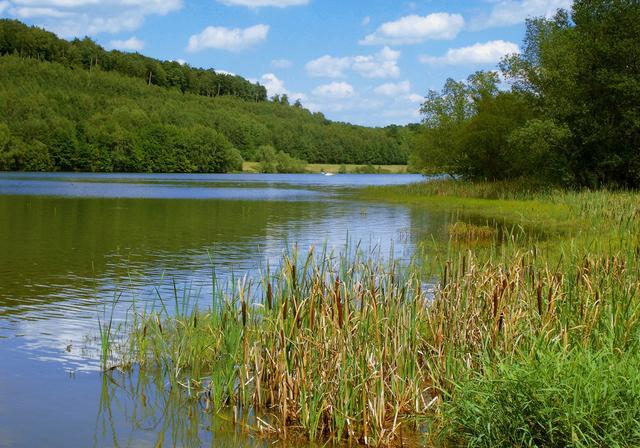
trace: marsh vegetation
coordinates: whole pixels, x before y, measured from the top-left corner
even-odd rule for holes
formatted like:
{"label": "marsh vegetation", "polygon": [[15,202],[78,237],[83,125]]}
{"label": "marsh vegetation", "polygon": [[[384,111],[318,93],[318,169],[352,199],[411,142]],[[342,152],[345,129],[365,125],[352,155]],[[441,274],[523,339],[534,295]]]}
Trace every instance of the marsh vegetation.
{"label": "marsh vegetation", "polygon": [[[487,446],[527,445],[552,446],[634,445],[640,441],[637,408],[640,392],[637,374],[640,304],[640,209],[637,193],[613,192],[526,191],[511,183],[503,192],[500,185],[443,182],[377,189],[362,194],[393,195],[399,200],[428,207],[433,201],[448,202],[452,212],[472,206],[474,215],[500,219],[502,230],[457,222],[450,226],[450,243],[433,244],[412,264],[383,261],[379,254],[352,250],[339,254],[319,250],[299,259],[295,252],[284,255],[279,266],[257,278],[243,278],[225,287],[217,286],[207,309],[188,307],[175,316],[162,309],[137,311],[120,331],[103,361],[125,369],[134,366],[164,373],[174,385],[190,390],[210,412],[251,409],[258,418],[250,430],[268,437],[358,443],[374,446],[401,444],[418,434],[435,444]],[[527,225],[546,226],[557,230],[533,242],[520,221],[527,210]],[[487,197],[519,197],[500,200]]]}

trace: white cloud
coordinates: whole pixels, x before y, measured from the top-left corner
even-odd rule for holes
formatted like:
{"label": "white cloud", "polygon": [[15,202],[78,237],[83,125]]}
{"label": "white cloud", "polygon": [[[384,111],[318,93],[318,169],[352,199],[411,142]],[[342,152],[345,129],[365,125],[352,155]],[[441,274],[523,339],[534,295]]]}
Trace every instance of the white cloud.
{"label": "white cloud", "polygon": [[229,6],[243,6],[251,8],[269,7],[273,7],[284,8],[291,6],[305,5],[309,3],[309,0],[218,0],[219,2]]}
{"label": "white cloud", "polygon": [[353,61],[353,70],[360,74],[361,76],[369,78],[397,78],[400,74],[400,70],[397,63],[401,53],[393,50],[388,47],[384,47],[381,51],[374,55],[368,56],[356,56]]}
{"label": "white cloud", "polygon": [[53,8],[43,7],[14,7],[10,9],[11,14],[18,17],[22,19],[43,18],[62,18],[67,17],[71,15],[71,13],[66,12],[58,10]]}
{"label": "white cloud", "polygon": [[407,93],[411,91],[411,85],[409,81],[403,81],[396,83],[386,83],[379,86],[374,89],[374,92],[379,95],[392,97]]}
{"label": "white cloud", "polygon": [[346,75],[347,70],[352,70],[364,77],[369,78],[394,78],[400,76],[400,69],[397,64],[401,54],[399,51],[395,51],[387,47],[385,47],[377,53],[373,55],[346,57],[337,57],[326,55],[306,63],[305,68],[308,74],[313,77],[340,78]]}
{"label": "white cloud", "polygon": [[373,33],[368,35],[358,43],[365,45],[378,45],[382,44],[391,45],[416,44],[429,39],[434,40],[447,40],[455,38],[464,26],[465,22],[463,17],[459,14],[439,13],[435,13],[425,16],[411,15],[403,17],[395,21],[387,22],[383,24]]}
{"label": "white cloud", "polygon": [[316,77],[339,78],[345,76],[345,71],[349,69],[352,63],[351,58],[346,57],[338,58],[328,55],[326,55],[309,62],[304,66],[309,76]]}
{"label": "white cloud", "polygon": [[235,73],[228,71],[220,69],[214,69],[215,73],[224,75],[233,76],[237,76]]}
{"label": "white cloud", "polygon": [[275,95],[287,95],[289,99],[294,101],[299,99],[300,101],[306,100],[307,96],[302,93],[290,92],[285,86],[284,81],[280,80],[275,74],[271,73],[267,73],[261,76],[259,81],[267,90],[268,96],[272,97]]}
{"label": "white cloud", "polygon": [[572,4],[572,0],[500,0],[495,3],[491,11],[488,15],[478,17],[473,20],[472,24],[472,28],[477,29],[514,25],[523,22],[526,18],[542,16],[549,17],[553,16],[558,9],[562,8],[566,9],[570,8]]}
{"label": "white cloud", "polygon": [[140,27],[148,15],[163,15],[182,8],[182,0],[12,0],[8,1],[4,0],[0,2],[0,11],[13,18],[36,21],[40,25],[66,38],[105,33],[118,33],[126,31],[132,31]]}
{"label": "white cloud", "polygon": [[422,95],[411,93],[412,94],[405,95],[404,98],[405,99],[410,102],[413,103],[423,103],[425,99]]}
{"label": "white cloud", "polygon": [[112,40],[110,43],[111,48],[126,51],[140,51],[144,48],[145,44],[143,41],[135,37],[132,37],[126,40]]}
{"label": "white cloud", "polygon": [[287,59],[275,59],[271,61],[271,66],[275,68],[285,69],[289,69],[293,66],[293,62]]}
{"label": "white cloud", "polygon": [[461,48],[449,49],[445,55],[437,57],[431,56],[421,56],[420,61],[426,64],[461,65],[462,64],[495,64],[503,57],[508,54],[519,53],[519,48],[517,44],[511,42],[500,40],[495,40],[484,43],[477,43],[473,45]]}
{"label": "white cloud", "polygon": [[362,20],[361,22],[362,26],[365,26],[369,25],[371,21],[371,17],[369,16],[365,16]]}
{"label": "white cloud", "polygon": [[207,49],[214,49],[234,51],[239,51],[264,41],[267,37],[270,27],[266,25],[261,24],[242,29],[211,26],[207,27],[200,33],[190,37],[187,49],[190,52],[195,52]]}
{"label": "white cloud", "polygon": [[323,112],[331,119],[367,125],[387,125],[391,123],[406,123],[419,121],[419,104],[424,101],[423,97],[406,89],[411,85],[406,81],[394,83],[381,84],[386,87],[380,90],[386,92],[391,89],[397,91],[398,95],[373,94],[375,90],[364,93],[359,93],[351,85],[344,82],[335,82],[313,89],[311,98],[304,104],[309,110]]}
{"label": "white cloud", "polygon": [[344,82],[331,82],[333,83],[318,86],[314,89],[312,93],[317,96],[321,97],[337,99],[341,99],[348,98],[352,97],[355,93],[353,86],[348,83]]}

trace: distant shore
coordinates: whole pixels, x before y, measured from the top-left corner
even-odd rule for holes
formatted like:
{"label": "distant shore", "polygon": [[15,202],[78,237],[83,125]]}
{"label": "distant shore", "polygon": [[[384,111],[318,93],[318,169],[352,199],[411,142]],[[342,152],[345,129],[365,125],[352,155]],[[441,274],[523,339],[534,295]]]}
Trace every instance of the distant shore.
{"label": "distant shore", "polygon": [[[370,165],[348,164],[307,164],[304,170],[308,173],[319,173],[323,172],[332,173],[342,173],[347,174],[362,173],[397,174],[406,174],[410,172],[407,165]],[[250,173],[256,173],[260,172],[259,166],[261,162],[253,162],[245,161],[243,164],[243,172]]]}

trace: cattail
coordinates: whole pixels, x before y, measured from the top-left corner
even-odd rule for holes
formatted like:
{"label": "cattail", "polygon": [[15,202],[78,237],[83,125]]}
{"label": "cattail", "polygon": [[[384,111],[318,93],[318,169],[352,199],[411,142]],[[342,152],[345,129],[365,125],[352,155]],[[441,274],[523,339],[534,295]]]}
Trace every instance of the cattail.
{"label": "cattail", "polygon": [[291,266],[292,286],[294,291],[298,290],[297,289],[297,271],[296,266],[297,265],[293,264]]}
{"label": "cattail", "polygon": [[537,287],[537,302],[538,312],[541,317],[542,315],[542,286],[540,282]]}
{"label": "cattail", "polygon": [[241,305],[242,321],[243,327],[246,327],[247,319],[247,303],[246,303],[243,298]]}
{"label": "cattail", "polygon": [[335,282],[334,289],[334,294],[336,302],[337,311],[338,317],[338,323],[340,328],[342,328],[343,324],[343,312],[340,294],[340,281],[337,277]]}
{"label": "cattail", "polygon": [[272,308],[273,302],[273,295],[272,286],[270,282],[269,282],[267,286],[267,302],[268,310],[271,310]]}

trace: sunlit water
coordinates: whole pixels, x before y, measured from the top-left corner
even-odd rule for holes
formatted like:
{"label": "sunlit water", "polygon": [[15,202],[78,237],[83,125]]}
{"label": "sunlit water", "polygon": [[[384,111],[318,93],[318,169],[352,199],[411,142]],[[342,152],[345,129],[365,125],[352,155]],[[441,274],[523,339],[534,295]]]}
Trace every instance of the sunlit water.
{"label": "sunlit water", "polygon": [[126,175],[0,173],[0,447],[61,446],[157,446],[159,441],[166,446],[269,446],[268,442],[255,440],[225,422],[162,392],[162,380],[114,375],[107,378],[99,372],[96,338],[98,321],[111,313],[111,302],[118,297],[117,319],[122,319],[133,300],[139,306],[157,306],[158,294],[172,296],[174,282],[181,295],[185,292],[208,303],[214,270],[219,281],[229,281],[277,264],[284,250],[297,246],[303,254],[313,246],[343,251],[347,242],[407,261],[420,241],[442,237],[448,216],[403,206],[354,200],[350,192],[362,186],[400,184],[425,180],[414,175]]}

